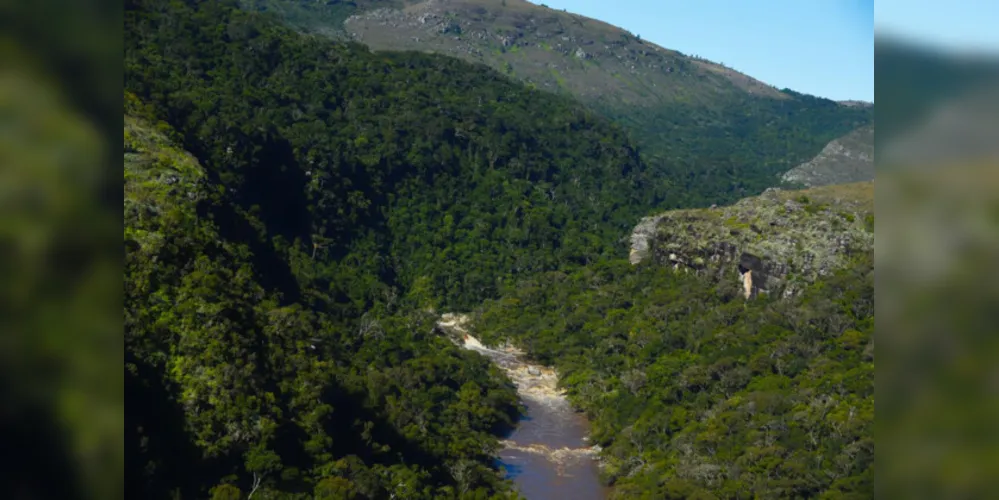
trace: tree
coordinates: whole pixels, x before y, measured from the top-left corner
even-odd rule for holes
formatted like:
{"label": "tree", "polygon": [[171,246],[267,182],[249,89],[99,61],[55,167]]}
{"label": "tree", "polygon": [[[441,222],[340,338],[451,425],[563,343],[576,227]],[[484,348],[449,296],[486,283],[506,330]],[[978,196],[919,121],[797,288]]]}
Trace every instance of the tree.
{"label": "tree", "polygon": [[359,498],[355,485],[350,481],[344,478],[338,477],[328,477],[320,480],[315,487],[314,494],[316,500],[352,500]]}

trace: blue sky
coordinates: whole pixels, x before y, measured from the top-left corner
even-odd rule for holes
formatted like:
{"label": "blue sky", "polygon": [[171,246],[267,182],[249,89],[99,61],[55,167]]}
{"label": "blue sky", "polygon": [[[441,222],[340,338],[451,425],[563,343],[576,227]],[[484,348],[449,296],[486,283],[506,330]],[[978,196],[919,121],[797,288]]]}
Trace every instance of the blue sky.
{"label": "blue sky", "polygon": [[614,24],[661,46],[716,61],[778,87],[838,100],[855,99],[874,101],[873,44],[875,0],[535,0],[555,9],[562,9]]}

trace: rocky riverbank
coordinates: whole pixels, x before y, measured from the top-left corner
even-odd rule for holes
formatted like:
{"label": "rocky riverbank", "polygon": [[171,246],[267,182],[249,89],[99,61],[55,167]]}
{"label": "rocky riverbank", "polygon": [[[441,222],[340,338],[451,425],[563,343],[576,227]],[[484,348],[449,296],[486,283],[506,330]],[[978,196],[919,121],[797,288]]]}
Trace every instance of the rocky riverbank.
{"label": "rocky riverbank", "polygon": [[548,498],[601,499],[606,497],[606,488],[600,484],[597,463],[600,447],[587,444],[588,424],[583,417],[572,409],[563,391],[558,388],[558,374],[553,368],[532,364],[524,360],[525,353],[511,344],[493,348],[483,345],[469,330],[467,316],[458,314],[444,314],[437,327],[464,348],[478,352],[491,360],[504,371],[515,385],[527,411],[514,432],[501,442],[504,447],[500,454],[499,461],[527,498]]}

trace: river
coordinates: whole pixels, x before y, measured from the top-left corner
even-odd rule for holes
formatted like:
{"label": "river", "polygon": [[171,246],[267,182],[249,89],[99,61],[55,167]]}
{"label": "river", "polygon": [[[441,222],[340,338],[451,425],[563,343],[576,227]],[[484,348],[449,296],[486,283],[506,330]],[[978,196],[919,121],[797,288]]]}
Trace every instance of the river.
{"label": "river", "polygon": [[544,500],[556,498],[578,500],[602,500],[608,497],[608,488],[601,486],[596,458],[599,449],[587,443],[588,423],[582,415],[574,411],[562,392],[557,389],[558,374],[550,368],[524,362],[524,353],[512,347],[488,348],[466,330],[467,317],[460,315],[444,314],[439,325],[456,336],[463,347],[481,353],[504,370],[517,387],[519,396],[527,409],[513,432],[502,441],[503,447],[498,457],[499,465],[528,500]]}

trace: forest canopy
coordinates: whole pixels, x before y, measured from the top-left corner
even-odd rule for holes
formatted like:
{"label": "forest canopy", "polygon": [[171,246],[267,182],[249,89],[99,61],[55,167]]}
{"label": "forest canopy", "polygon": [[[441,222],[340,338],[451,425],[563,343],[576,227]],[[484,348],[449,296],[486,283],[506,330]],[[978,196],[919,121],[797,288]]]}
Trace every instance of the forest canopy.
{"label": "forest canopy", "polygon": [[126,373],[129,492],[145,497],[255,495],[328,497],[481,498],[511,493],[492,467],[498,434],[517,417],[515,390],[484,359],[464,352],[431,332],[437,307],[473,305],[513,277],[565,265],[581,265],[614,252],[621,232],[659,197],[634,150],[615,127],[570,101],[523,88],[483,68],[441,57],[416,54],[372,54],[363,47],[301,36],[262,16],[242,12],[226,2],[128,2],[126,13],[125,213]]}
{"label": "forest canopy", "polygon": [[552,272],[527,280],[477,309],[473,328],[485,343],[511,341],[526,348],[540,361],[555,366],[572,402],[592,419],[594,442],[605,447],[605,478],[614,484],[614,499],[740,498],[870,498],[874,475],[874,345],[873,256],[860,254],[849,267],[810,285],[804,293],[792,299],[762,298],[746,302],[738,295],[707,286],[703,278],[648,263],[635,267],[624,261],[608,261],[570,273]]}
{"label": "forest canopy", "polygon": [[[560,368],[575,403],[590,414],[610,460],[608,477],[623,495],[679,498],[702,492],[731,497],[740,490],[807,495],[863,491],[873,474],[870,425],[873,323],[865,261],[849,273],[820,282],[800,300],[746,304],[689,277],[612,260],[626,253],[624,237],[641,216],[665,207],[723,199],[735,192],[718,184],[694,191],[660,167],[651,168],[619,126],[569,99],[530,89],[480,65],[419,53],[373,53],[363,46],[307,36],[225,0],[130,0],[125,3],[124,217],[125,287],[126,494],[144,498],[508,498],[516,495],[494,466],[498,435],[515,423],[520,408],[513,385],[482,357],[462,350],[432,331],[440,311],[477,309],[486,338],[513,337],[539,359]],[[793,141],[800,127],[773,140]],[[820,129],[829,117],[819,114],[812,125]]]}

